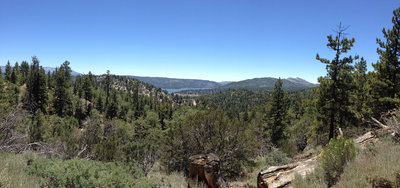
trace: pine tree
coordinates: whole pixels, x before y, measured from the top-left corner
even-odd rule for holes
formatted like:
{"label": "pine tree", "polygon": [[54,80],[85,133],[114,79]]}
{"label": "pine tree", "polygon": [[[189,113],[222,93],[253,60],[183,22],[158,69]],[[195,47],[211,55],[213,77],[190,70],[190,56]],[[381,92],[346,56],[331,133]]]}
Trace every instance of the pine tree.
{"label": "pine tree", "polygon": [[101,95],[100,94],[97,98],[96,103],[96,108],[99,112],[103,112],[103,100]]}
{"label": "pine tree", "polygon": [[326,64],[327,74],[325,77],[320,77],[317,81],[321,84],[318,88],[319,97],[317,104],[319,114],[318,119],[325,125],[329,124],[329,139],[334,138],[334,131],[338,124],[342,125],[349,119],[347,112],[350,112],[350,94],[351,72],[353,68],[351,64],[354,58],[352,56],[341,58],[341,55],[348,52],[353,46],[355,40],[353,37],[350,41],[348,38],[344,37],[346,28],[345,29],[340,23],[335,37],[331,35],[328,36],[328,48],[336,52],[336,56],[332,61],[322,58],[317,53],[316,59]]}
{"label": "pine tree", "polygon": [[110,72],[108,69],[107,72],[105,79],[105,90],[106,94],[105,109],[108,109],[109,101],[110,92],[112,80],[110,73]]}
{"label": "pine tree", "polygon": [[369,81],[369,77],[367,73],[367,67],[366,62],[363,57],[361,60],[357,62],[356,63],[354,67],[355,68],[353,76],[354,84],[354,91],[352,97],[352,103],[353,105],[352,110],[354,115],[355,113],[356,118],[359,122],[364,119],[370,116],[372,112],[372,108],[367,104],[369,104],[371,99],[370,94],[371,87],[370,86]]}
{"label": "pine tree", "polygon": [[39,61],[35,56],[33,57],[32,58],[32,62],[31,67],[29,73],[27,84],[27,100],[25,104],[27,106],[31,113],[35,113],[39,109],[44,113],[46,112],[46,108],[48,97],[47,92],[46,81],[46,77],[44,69],[39,65]]}
{"label": "pine tree", "polygon": [[17,61],[12,69],[12,71],[10,79],[11,83],[16,84],[18,83],[18,78],[20,73],[19,69],[19,65]]}
{"label": "pine tree", "polygon": [[15,70],[18,75],[20,74],[20,67],[18,62],[17,61],[14,65],[13,70]]}
{"label": "pine tree", "polygon": [[268,110],[265,118],[267,122],[267,129],[269,129],[272,143],[278,146],[280,145],[282,140],[285,138],[284,131],[285,130],[288,123],[287,121],[288,101],[286,92],[283,91],[282,86],[283,82],[280,78],[275,82],[275,86],[272,92],[271,100],[269,104],[269,108]]}
{"label": "pine tree", "polygon": [[4,85],[4,81],[2,73],[2,69],[0,67],[0,104],[2,103],[5,97]]}
{"label": "pine tree", "polygon": [[83,83],[82,87],[84,95],[85,100],[91,102],[93,96],[92,89],[92,84],[90,80],[90,77],[87,75],[86,74],[83,78]]}
{"label": "pine tree", "polygon": [[5,78],[8,82],[9,81],[11,80],[12,68],[9,61],[8,61],[5,68]]}
{"label": "pine tree", "polygon": [[108,119],[112,119],[116,117],[118,112],[118,106],[117,95],[115,90],[112,90],[111,95],[111,100],[108,106],[106,106],[107,109],[106,114],[106,118]]}
{"label": "pine tree", "polygon": [[52,75],[51,71],[48,71],[47,74],[46,78],[47,84],[47,86],[49,89],[53,88],[52,81]]}
{"label": "pine tree", "polygon": [[21,84],[26,83],[29,72],[29,65],[26,61],[22,61],[21,65],[20,66],[21,79],[19,80],[21,80]]}
{"label": "pine tree", "polygon": [[61,116],[68,115],[72,115],[71,113],[67,113],[67,111],[72,111],[71,94],[70,95],[69,90],[71,83],[71,70],[69,66],[70,63],[66,60],[60,67],[58,71],[55,76],[54,100],[54,107],[57,114],[57,115]]}
{"label": "pine tree", "polygon": [[376,117],[381,113],[399,106],[400,102],[400,64],[399,60],[400,50],[400,8],[393,11],[393,15],[392,21],[393,25],[392,29],[383,29],[383,33],[385,40],[377,39],[379,47],[377,51],[380,57],[377,63],[373,64],[374,69],[372,81],[372,92],[374,103],[375,108],[374,109]]}
{"label": "pine tree", "polygon": [[35,116],[34,114],[33,119],[29,130],[30,142],[33,142],[42,141],[43,137],[43,135],[42,137],[44,131],[43,128],[43,116],[41,112],[37,112]]}
{"label": "pine tree", "polygon": [[15,70],[13,69],[11,74],[10,81],[11,83],[16,84],[17,82],[17,74]]}
{"label": "pine tree", "polygon": [[9,84],[7,90],[7,96],[8,102],[11,106],[15,106],[18,105],[19,99],[19,87],[17,85],[13,84]]}

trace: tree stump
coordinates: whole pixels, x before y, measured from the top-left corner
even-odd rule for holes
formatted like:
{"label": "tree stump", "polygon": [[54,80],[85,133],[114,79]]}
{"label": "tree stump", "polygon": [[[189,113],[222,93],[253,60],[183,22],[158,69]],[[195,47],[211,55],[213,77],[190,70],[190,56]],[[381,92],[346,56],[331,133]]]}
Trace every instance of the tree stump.
{"label": "tree stump", "polygon": [[220,175],[219,169],[220,163],[220,159],[216,156],[215,155],[210,153],[211,154],[203,155],[197,155],[189,157],[189,178],[197,178],[197,180],[206,183],[208,187],[215,188],[223,188],[227,187],[226,183],[225,182]]}

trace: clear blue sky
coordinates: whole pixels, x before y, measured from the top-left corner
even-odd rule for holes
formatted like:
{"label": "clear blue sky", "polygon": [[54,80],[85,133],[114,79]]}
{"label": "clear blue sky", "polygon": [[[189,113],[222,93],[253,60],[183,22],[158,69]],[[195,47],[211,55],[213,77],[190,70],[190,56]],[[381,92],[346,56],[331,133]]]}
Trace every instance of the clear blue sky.
{"label": "clear blue sky", "polygon": [[43,66],[58,66],[66,60],[70,61],[72,69],[82,73],[92,72],[99,75],[109,70],[114,74],[204,79],[218,81],[234,81],[257,77],[301,77],[316,84],[318,76],[325,75],[325,66],[314,59],[317,53],[328,58],[334,55],[326,46],[326,37],[339,22],[349,26],[349,37],[356,37],[355,48],[349,53],[364,56],[369,63],[377,61],[378,57],[376,53],[376,37],[382,37],[382,27],[391,27],[392,11],[400,6],[400,0],[337,0],[333,1],[321,0],[129,0],[24,0],[0,0],[0,65],[5,65],[8,59],[12,62],[26,60],[31,61],[31,56],[37,56]]}

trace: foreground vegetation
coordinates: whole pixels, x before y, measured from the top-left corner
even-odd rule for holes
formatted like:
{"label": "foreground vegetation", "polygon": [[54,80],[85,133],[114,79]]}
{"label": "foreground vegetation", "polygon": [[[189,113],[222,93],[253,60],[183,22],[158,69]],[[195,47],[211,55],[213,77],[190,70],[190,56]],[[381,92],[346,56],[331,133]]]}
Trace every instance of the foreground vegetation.
{"label": "foreground vegetation", "polygon": [[130,166],[126,166],[116,163],[106,163],[76,159],[62,161],[57,159],[46,159],[41,156],[31,152],[20,154],[14,154],[1,152],[0,155],[0,186],[3,187],[139,187],[185,187],[189,184],[191,187],[198,188],[206,187],[203,184],[188,180],[180,173],[175,172],[168,174],[162,172],[159,165],[156,165],[148,175],[144,176],[143,172],[138,167]]}
{"label": "foreground vegetation", "polygon": [[[381,137],[378,143],[369,145],[365,148],[359,148],[356,156],[353,160],[349,160],[349,162],[338,166],[340,168],[327,168],[326,164],[319,167],[305,178],[298,176],[294,183],[294,187],[304,188],[307,187],[328,187],[330,180],[337,180],[334,184],[329,186],[338,187],[400,187],[400,163],[397,158],[400,154],[400,144],[395,140],[388,133],[384,131],[384,133],[380,133]],[[338,165],[338,160],[333,160],[329,165]],[[342,173],[337,173],[337,169],[341,169]],[[331,174],[337,174],[337,177],[332,177]],[[342,146],[341,151],[345,151]],[[353,152],[348,152],[346,153],[350,154]],[[340,156],[340,154],[336,154],[336,156]]]}

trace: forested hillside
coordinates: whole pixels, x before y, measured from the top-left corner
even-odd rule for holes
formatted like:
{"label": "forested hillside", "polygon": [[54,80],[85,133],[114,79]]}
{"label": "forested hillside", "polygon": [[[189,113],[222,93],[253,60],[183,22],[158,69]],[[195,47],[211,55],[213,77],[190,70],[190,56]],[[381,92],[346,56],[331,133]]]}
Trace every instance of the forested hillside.
{"label": "forested hillside", "polygon": [[213,81],[204,80],[192,79],[183,79],[171,78],[155,77],[151,77],[131,76],[127,76],[129,77],[137,79],[155,86],[159,88],[167,89],[171,89],[192,88],[216,88],[223,85]]}
{"label": "forested hillside", "polygon": [[[329,59],[316,55],[316,59],[326,66],[326,75],[318,77],[319,84],[314,87],[297,79],[255,79],[250,81],[268,83],[270,91],[248,88],[223,90],[199,97],[169,94],[157,87],[127,76],[117,76],[110,73],[99,75],[88,74],[72,75],[71,62],[65,61],[52,72],[46,72],[37,57],[12,65],[8,62],[0,78],[0,187],[28,186],[47,187],[180,187],[184,186],[201,187],[205,184],[190,181],[187,177],[189,173],[189,157],[201,154],[212,154],[219,157],[218,175],[229,183],[238,181],[241,186],[256,187],[257,173],[270,167],[320,156],[320,166],[312,178],[298,179],[296,186],[313,185],[324,187],[347,185],[352,180],[346,180],[354,171],[345,167],[353,161],[372,161],[367,157],[389,160],[396,164],[388,164],[399,167],[397,157],[381,154],[393,147],[398,155],[399,145],[400,65],[400,8],[394,11],[392,28],[383,30],[384,37],[377,40],[379,61],[372,63],[374,70],[367,72],[367,61],[361,55],[350,55],[352,48],[357,44],[355,38],[347,38],[346,28],[340,24],[333,34],[327,36],[327,45],[334,57]],[[367,130],[386,141],[364,150],[356,150],[352,137],[363,135]],[[366,175],[366,186],[378,185],[385,174],[382,172],[373,177]],[[374,129],[383,121],[391,127],[381,132]],[[399,169],[389,168],[390,182],[396,182],[393,177]],[[225,85],[230,88],[236,83]],[[249,80],[243,84],[249,85]]]}
{"label": "forested hillside", "polygon": [[[231,83],[217,88],[223,90],[228,89],[236,89],[259,90],[272,90],[274,87],[274,83],[279,79],[275,78],[253,78],[255,79],[250,79]],[[316,86],[316,85],[299,78],[290,78],[286,79],[282,79],[283,85],[283,89],[286,90],[301,90],[311,88]]]}

